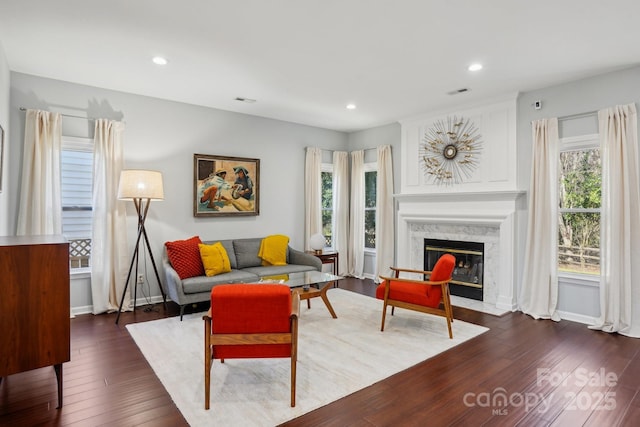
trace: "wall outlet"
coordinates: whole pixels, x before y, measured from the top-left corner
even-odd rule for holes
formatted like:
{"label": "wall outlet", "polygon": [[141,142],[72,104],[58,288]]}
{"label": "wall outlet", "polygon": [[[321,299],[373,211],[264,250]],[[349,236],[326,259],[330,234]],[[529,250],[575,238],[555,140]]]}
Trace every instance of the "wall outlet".
{"label": "wall outlet", "polygon": [[143,284],[144,282],[144,278],[143,274],[138,274],[137,281],[138,284]]}

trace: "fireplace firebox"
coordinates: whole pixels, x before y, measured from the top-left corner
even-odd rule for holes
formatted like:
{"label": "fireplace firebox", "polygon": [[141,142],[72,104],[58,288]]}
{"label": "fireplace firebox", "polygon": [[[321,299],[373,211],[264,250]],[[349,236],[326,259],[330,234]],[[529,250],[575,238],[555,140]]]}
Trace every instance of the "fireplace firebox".
{"label": "fireplace firebox", "polygon": [[483,301],[484,257],[484,243],[460,241],[432,239],[424,239],[424,269],[431,272],[437,261],[443,254],[448,253],[452,254],[456,259],[456,263],[451,281],[449,286],[451,294],[476,300]]}

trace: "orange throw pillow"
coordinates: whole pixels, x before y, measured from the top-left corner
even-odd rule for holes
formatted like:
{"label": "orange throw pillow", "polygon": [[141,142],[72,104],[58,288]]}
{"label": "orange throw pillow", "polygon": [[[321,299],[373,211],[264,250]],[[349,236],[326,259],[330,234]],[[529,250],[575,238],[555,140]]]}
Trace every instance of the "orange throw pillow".
{"label": "orange throw pillow", "polygon": [[204,276],[205,273],[198,245],[202,243],[198,235],[189,239],[170,242],[165,243],[168,259],[180,278],[184,279],[197,276]]}

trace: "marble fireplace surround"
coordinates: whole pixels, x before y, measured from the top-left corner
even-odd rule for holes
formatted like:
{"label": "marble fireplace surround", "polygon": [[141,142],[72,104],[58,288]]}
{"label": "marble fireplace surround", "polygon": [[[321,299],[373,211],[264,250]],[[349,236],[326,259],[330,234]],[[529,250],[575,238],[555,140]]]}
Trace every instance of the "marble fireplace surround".
{"label": "marble fireplace surround", "polygon": [[519,199],[525,192],[493,192],[481,193],[466,193],[397,195],[398,210],[397,221],[398,240],[397,253],[398,265],[416,269],[423,269],[424,255],[424,239],[454,240],[484,243],[484,298],[483,305],[498,311],[514,311],[517,306],[515,287],[516,280],[516,216]]}

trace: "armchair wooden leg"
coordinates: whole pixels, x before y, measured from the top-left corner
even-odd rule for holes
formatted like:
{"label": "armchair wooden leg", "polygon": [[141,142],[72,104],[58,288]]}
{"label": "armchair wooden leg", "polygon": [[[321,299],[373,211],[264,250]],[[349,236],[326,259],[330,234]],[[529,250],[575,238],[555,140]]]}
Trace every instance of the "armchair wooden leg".
{"label": "armchair wooden leg", "polygon": [[211,363],[207,363],[207,361],[205,361],[205,409],[208,410],[210,409],[210,377]]}
{"label": "armchair wooden leg", "polygon": [[452,326],[451,325],[453,321],[453,318],[452,309],[450,305],[446,305],[445,308],[445,312],[447,323],[450,340],[451,339],[453,338],[452,330]]}
{"label": "armchair wooden leg", "polygon": [[204,365],[205,383],[205,410],[210,409],[210,377],[212,361],[211,347],[209,338],[211,334],[211,322],[208,318],[205,322],[205,337],[207,337],[205,340]]}
{"label": "armchair wooden leg", "polygon": [[297,362],[298,340],[298,328],[297,309],[299,306],[299,302],[296,297],[293,303],[296,308],[296,314],[292,315],[291,330],[291,399],[291,407],[295,407],[296,391],[296,376]]}
{"label": "armchair wooden leg", "polygon": [[444,309],[447,321],[448,330],[450,339],[454,338],[453,337],[451,324],[453,321],[453,311],[450,296],[448,284],[443,285],[443,289],[442,295],[443,293],[443,301]]}
{"label": "armchair wooden leg", "polygon": [[295,407],[296,384],[296,365],[297,365],[296,361],[294,357],[292,357],[291,360],[291,395],[290,399],[291,403],[291,407]]}

